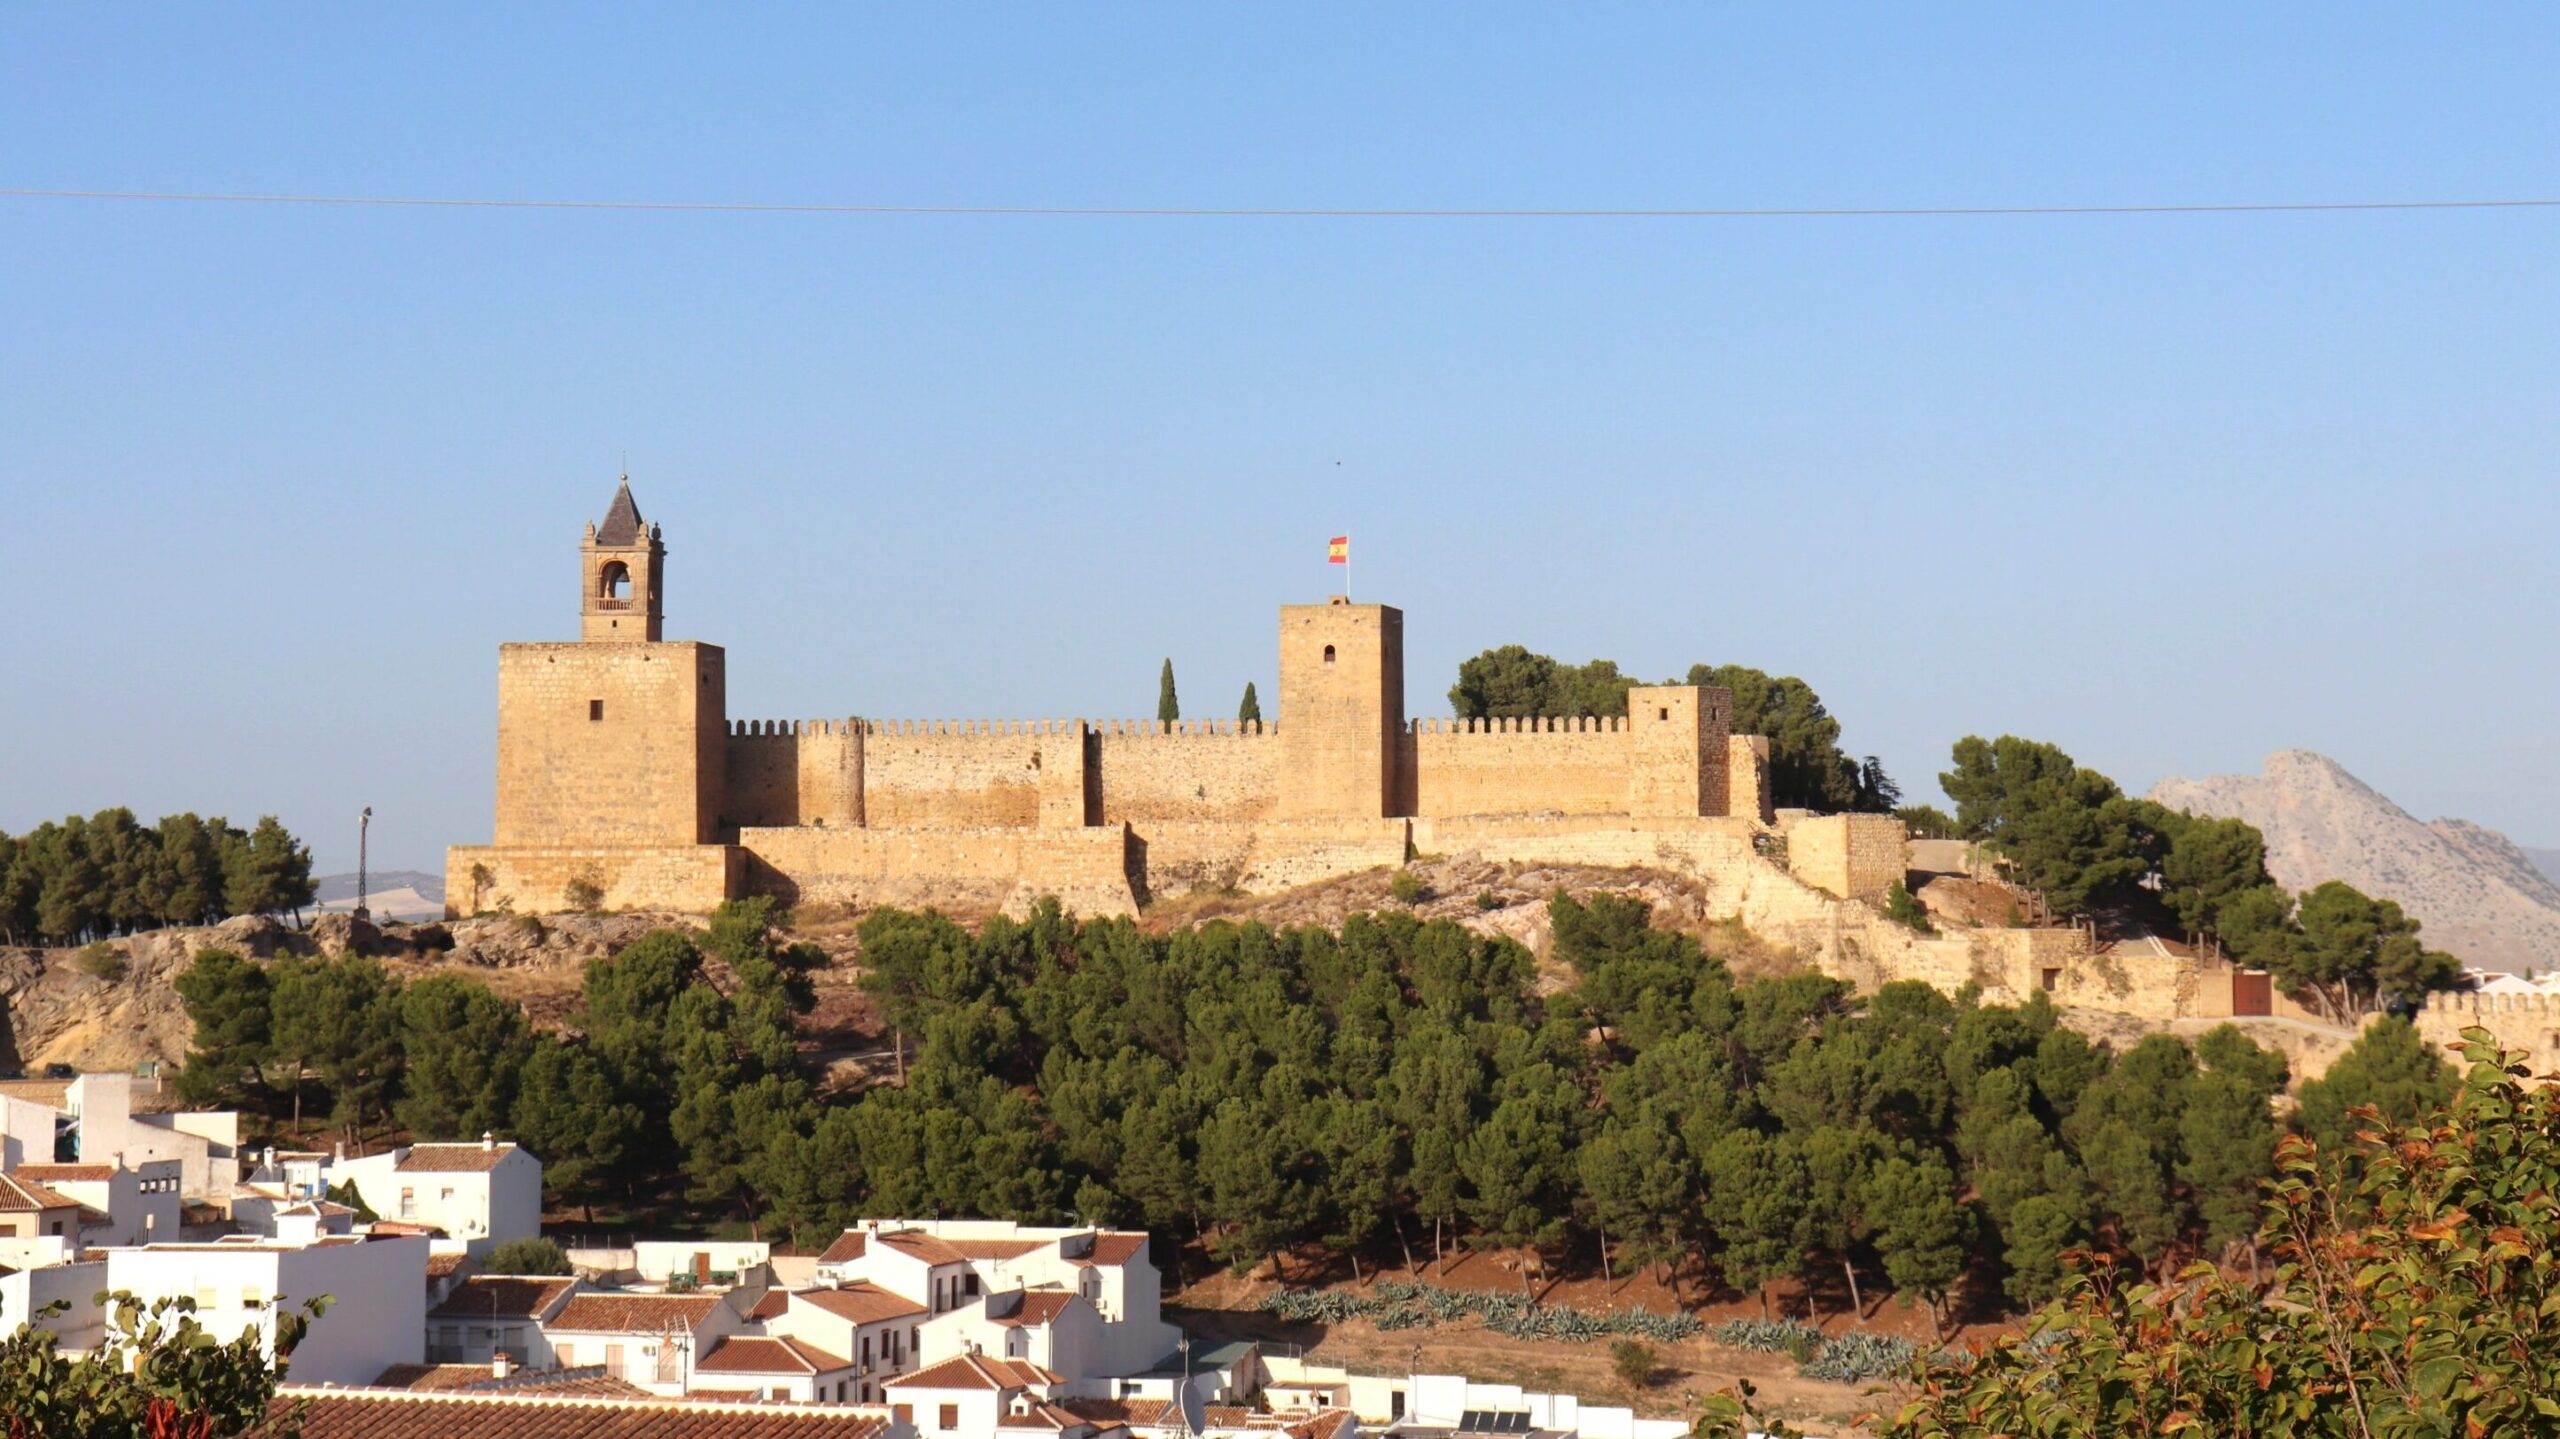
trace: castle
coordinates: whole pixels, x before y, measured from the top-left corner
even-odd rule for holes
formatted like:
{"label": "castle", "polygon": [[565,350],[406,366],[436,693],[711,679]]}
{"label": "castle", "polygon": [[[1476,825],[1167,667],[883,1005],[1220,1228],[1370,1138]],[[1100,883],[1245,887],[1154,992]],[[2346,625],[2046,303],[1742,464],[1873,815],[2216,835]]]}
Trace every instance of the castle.
{"label": "castle", "polygon": [[[702,911],[747,893],[804,902],[1014,907],[1053,894],[1081,913],[1130,914],[1155,897],[1201,888],[1266,892],[1437,851],[1549,862],[1656,863],[1705,875],[1751,861],[1753,839],[1772,823],[1766,739],[1730,733],[1731,694],[1708,686],[1635,687],[1623,716],[1462,721],[1406,718],[1401,611],[1342,599],[1280,608],[1278,722],[1016,720],[731,720],[721,647],[663,636],[666,552],[660,528],[643,520],[626,478],[579,548],[579,640],[501,646],[494,842],[448,852],[448,913],[615,908]],[[1836,824],[1793,824],[1796,875],[1835,896],[1873,897],[1901,873],[1901,827],[1884,816],[1835,816]]]}

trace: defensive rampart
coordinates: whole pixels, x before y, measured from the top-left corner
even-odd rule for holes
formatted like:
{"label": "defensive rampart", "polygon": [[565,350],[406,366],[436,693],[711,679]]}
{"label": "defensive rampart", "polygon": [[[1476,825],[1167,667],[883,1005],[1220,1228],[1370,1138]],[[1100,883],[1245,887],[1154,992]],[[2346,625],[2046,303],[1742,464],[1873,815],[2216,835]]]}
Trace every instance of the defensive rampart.
{"label": "defensive rampart", "polygon": [[[2431,995],[2412,1020],[2417,1033],[2430,1044],[2441,1047],[2460,1045],[2466,1027],[2487,1030],[2502,1048],[2524,1053],[2526,1063],[2539,1077],[2560,1077],[2560,996],[2521,994],[2442,993]],[[2459,1056],[2449,1054],[2447,1058],[2459,1065]]]}

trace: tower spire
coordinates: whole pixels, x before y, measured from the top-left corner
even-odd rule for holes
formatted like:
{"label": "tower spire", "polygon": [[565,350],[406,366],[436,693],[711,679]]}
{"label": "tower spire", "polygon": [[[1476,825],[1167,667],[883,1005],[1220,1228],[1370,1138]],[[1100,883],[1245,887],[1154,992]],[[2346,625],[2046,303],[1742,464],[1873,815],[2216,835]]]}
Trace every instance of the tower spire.
{"label": "tower spire", "polygon": [[662,596],[664,547],[657,530],[643,519],[624,473],[601,524],[590,524],[581,548],[582,590],[581,604],[582,638],[592,642],[655,642],[662,639]]}

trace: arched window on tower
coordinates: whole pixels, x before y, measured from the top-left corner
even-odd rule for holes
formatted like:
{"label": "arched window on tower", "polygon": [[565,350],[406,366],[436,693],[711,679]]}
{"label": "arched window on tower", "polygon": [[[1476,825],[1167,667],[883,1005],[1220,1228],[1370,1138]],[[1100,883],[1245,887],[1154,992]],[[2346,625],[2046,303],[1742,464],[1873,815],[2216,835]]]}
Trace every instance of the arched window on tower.
{"label": "arched window on tower", "polygon": [[598,597],[607,607],[618,607],[629,603],[629,572],[626,564],[618,559],[606,562],[599,570]]}
{"label": "arched window on tower", "polygon": [[1332,645],[1326,645],[1323,651],[1323,664],[1332,665],[1336,660],[1336,648]]}

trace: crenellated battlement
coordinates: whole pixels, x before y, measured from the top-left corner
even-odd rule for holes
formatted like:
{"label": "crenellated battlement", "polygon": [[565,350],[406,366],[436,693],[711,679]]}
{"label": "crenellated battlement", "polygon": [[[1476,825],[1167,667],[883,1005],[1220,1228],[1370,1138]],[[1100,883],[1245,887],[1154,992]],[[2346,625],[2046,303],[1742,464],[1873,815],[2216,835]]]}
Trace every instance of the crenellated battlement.
{"label": "crenellated battlement", "polygon": [[2540,1015],[2560,1013],[2560,996],[2533,994],[2458,992],[2448,992],[2428,994],[2422,1007],[2429,1012],[2455,1014],[2489,1014],[2510,1013]]}
{"label": "crenellated battlement", "polygon": [[1492,717],[1480,718],[1424,717],[1409,720],[1407,728],[1411,735],[1530,734],[1534,733],[1565,734],[1625,733],[1629,727],[1625,716],[1549,716],[1545,717]]}
{"label": "crenellated battlement", "polygon": [[804,720],[730,720],[729,735],[733,738],[794,738],[806,736],[840,736],[853,733],[862,722],[848,717]]}
{"label": "crenellated battlement", "polygon": [[1159,737],[1172,738],[1258,736],[1276,732],[1277,726],[1255,721],[1208,719],[1179,721],[1169,724],[1153,720],[1023,719],[871,719],[857,717],[804,720],[731,720],[729,733],[732,738],[782,738],[860,734],[868,736],[922,738],[998,738],[1064,736],[1089,733],[1125,737]]}

